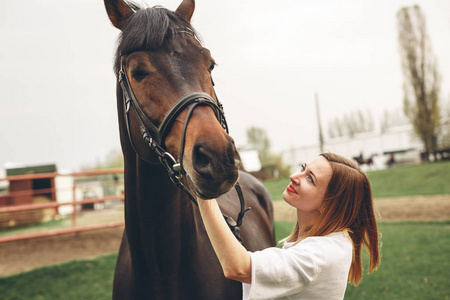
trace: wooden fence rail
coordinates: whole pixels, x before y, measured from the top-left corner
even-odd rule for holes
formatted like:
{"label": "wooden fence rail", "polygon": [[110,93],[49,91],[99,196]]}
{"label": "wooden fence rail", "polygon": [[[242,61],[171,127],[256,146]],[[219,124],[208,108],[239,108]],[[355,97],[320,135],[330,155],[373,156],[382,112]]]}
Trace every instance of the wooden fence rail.
{"label": "wooden fence rail", "polygon": [[[87,204],[102,203],[114,201],[124,201],[123,195],[119,195],[91,198],[76,201],[76,189],[78,185],[74,183],[72,187],[72,201],[63,202],[36,203],[0,206],[0,214],[7,216],[12,213],[16,213],[47,209],[51,208],[55,209],[61,206],[72,206],[73,210],[71,214],[72,224],[70,228],[61,228],[52,230],[48,230],[44,232],[38,232],[19,234],[13,234],[0,237],[0,244],[3,243],[38,238],[46,237],[65,234],[71,234],[86,231],[124,226],[124,221],[82,226],[77,226],[77,222],[78,206]],[[96,176],[108,174],[114,174],[123,173],[123,169],[112,169],[108,170],[97,170],[84,172],[80,172],[68,174],[31,174],[12,176],[0,179],[4,181],[31,180],[44,178],[62,176],[83,177]],[[15,197],[23,195],[32,195],[44,193],[55,193],[57,188],[53,186],[50,188],[11,192],[2,197]],[[115,180],[114,184],[123,184],[123,181]],[[102,187],[105,182],[110,185],[110,182],[104,181]],[[81,186],[86,183],[80,183]]]}

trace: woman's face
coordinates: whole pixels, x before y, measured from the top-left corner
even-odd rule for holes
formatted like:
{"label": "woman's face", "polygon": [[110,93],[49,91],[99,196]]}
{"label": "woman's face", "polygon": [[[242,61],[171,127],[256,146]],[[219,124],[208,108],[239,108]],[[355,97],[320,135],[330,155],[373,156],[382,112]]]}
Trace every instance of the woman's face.
{"label": "woman's face", "polygon": [[322,156],[318,156],[302,166],[301,170],[289,176],[291,181],[284,192],[283,197],[286,202],[300,211],[306,213],[318,213],[323,201],[327,187],[332,175],[332,169],[330,163]]}

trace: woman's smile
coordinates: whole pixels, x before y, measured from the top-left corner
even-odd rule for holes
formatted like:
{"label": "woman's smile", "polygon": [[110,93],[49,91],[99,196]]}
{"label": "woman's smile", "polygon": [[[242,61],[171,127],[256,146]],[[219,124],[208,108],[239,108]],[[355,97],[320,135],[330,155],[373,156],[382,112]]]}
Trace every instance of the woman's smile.
{"label": "woman's smile", "polygon": [[288,192],[298,194],[292,185],[293,184],[289,184],[286,189]]}

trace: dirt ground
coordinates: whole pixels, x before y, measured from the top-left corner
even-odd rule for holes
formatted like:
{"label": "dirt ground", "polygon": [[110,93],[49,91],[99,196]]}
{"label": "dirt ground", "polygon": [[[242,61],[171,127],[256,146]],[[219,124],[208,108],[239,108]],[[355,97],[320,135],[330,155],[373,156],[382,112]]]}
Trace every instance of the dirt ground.
{"label": "dirt ground", "polygon": [[[65,262],[69,260],[91,258],[100,255],[118,251],[123,228],[116,228],[45,238],[0,244],[0,277],[31,270],[38,267]],[[379,221],[410,221],[450,220],[450,194],[441,196],[423,196],[380,199],[374,199]],[[296,218],[295,211],[283,201],[274,202],[275,216],[276,221],[292,221]]]}
{"label": "dirt ground", "polygon": [[[450,195],[440,195],[436,196],[419,196],[409,197],[387,198],[379,198],[374,200],[375,208],[378,220],[387,222],[396,221],[422,221],[445,220],[450,220]],[[294,209],[283,201],[274,202],[275,220],[280,221],[292,221],[296,220],[295,209]]]}
{"label": "dirt ground", "polygon": [[21,241],[0,244],[0,277],[31,270],[38,267],[65,262],[76,259],[91,258],[100,255],[113,252],[118,251],[123,230],[123,226],[118,228],[114,228],[64,235]]}

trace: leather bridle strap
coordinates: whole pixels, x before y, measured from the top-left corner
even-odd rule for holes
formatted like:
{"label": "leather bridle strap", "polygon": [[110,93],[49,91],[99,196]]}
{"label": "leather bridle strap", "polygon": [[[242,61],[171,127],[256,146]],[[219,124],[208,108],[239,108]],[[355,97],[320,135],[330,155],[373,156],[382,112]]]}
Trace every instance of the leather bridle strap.
{"label": "leather bridle strap", "polygon": [[[129,114],[131,107],[135,115],[144,141],[156,155],[161,163],[167,171],[170,178],[178,187],[184,191],[192,202],[198,206],[196,199],[189,189],[181,182],[180,177],[187,174],[183,167],[183,161],[187,126],[195,108],[200,105],[206,105],[213,109],[216,117],[226,132],[228,133],[228,128],[224,114],[222,105],[217,99],[217,103],[212,97],[205,93],[199,92],[188,94],[180,98],[168,112],[158,128],[149,118],[148,118],[140,106],[133,92],[123,63],[122,62],[118,77],[122,92],[124,102],[125,122],[130,143],[133,149],[140,159],[148,163],[153,163],[142,156],[137,150],[134,144],[131,132],[131,127]],[[165,139],[168,134],[173,123],[180,113],[189,106],[183,126],[179,157],[179,162],[168,152],[165,149]],[[245,213],[252,208],[245,209],[245,202],[242,191],[238,183],[236,183],[235,188],[238,194],[241,208],[236,222],[229,216],[223,215],[230,229],[238,240],[242,243],[239,227],[242,223]],[[216,94],[214,89],[214,96],[218,99]],[[211,78],[211,80],[214,87],[214,83]]]}
{"label": "leather bridle strap", "polygon": [[[185,121],[183,126],[181,138],[180,145],[179,162],[181,166],[183,166],[184,154],[186,135],[187,129],[189,122],[191,116],[194,110],[199,103],[194,103],[196,104],[191,105],[189,109],[186,114]],[[183,175],[186,175],[184,168],[181,168],[181,171]]]}
{"label": "leather bridle strap", "polygon": [[240,202],[240,211],[238,215],[238,217],[236,221],[232,218],[222,213],[222,214],[230,229],[241,244],[243,241],[240,235],[240,227],[242,223],[244,216],[247,211],[251,210],[251,207],[245,208],[245,203],[243,194],[240,186],[238,182],[236,182],[235,189],[238,195]]}
{"label": "leather bridle strap", "polygon": [[228,128],[225,123],[221,122],[225,119],[223,110],[210,95],[202,92],[194,92],[186,95],[179,99],[174,105],[167,113],[158,129],[161,139],[161,145],[164,145],[164,141],[169,132],[172,125],[176,118],[182,111],[188,107],[193,104],[198,105],[206,105],[210,107],[214,112],[216,117],[221,124],[225,131],[228,133]]}

